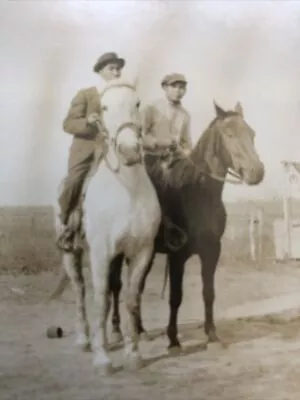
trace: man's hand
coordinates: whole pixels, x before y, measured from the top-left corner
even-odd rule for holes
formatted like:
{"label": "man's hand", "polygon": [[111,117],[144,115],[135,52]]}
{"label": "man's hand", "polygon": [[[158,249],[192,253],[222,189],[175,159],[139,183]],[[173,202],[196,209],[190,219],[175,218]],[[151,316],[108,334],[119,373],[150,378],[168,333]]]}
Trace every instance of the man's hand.
{"label": "man's hand", "polygon": [[186,148],[185,147],[182,151],[182,153],[185,155],[183,156],[189,157],[191,153],[192,149]]}
{"label": "man's hand", "polygon": [[95,141],[96,145],[100,145],[101,147],[105,145],[106,138],[107,140],[108,138],[108,134],[107,132],[103,130],[104,131],[99,132],[96,136]]}
{"label": "man's hand", "polygon": [[93,113],[89,115],[87,119],[87,123],[90,125],[94,125],[97,122],[101,123],[101,119],[100,115],[96,113]]}
{"label": "man's hand", "polygon": [[155,150],[157,145],[157,140],[151,135],[146,135],[142,137],[142,144],[145,149],[151,150]]}

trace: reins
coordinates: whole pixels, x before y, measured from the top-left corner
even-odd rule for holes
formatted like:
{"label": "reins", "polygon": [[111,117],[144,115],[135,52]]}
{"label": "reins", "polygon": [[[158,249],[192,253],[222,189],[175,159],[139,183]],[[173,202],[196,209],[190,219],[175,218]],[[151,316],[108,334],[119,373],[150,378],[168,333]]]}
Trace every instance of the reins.
{"label": "reins", "polygon": [[[188,159],[199,172],[199,173],[221,182],[235,184],[235,185],[239,185],[244,184],[244,183],[241,177],[236,173],[230,169],[227,170],[227,173],[237,179],[232,179],[224,177],[221,177],[211,172],[208,172],[203,169],[199,168],[197,164],[195,164],[191,158],[187,157]],[[146,149],[145,152],[146,155],[159,156],[163,159],[168,157],[168,156],[167,152],[171,150],[167,150],[155,151]]]}

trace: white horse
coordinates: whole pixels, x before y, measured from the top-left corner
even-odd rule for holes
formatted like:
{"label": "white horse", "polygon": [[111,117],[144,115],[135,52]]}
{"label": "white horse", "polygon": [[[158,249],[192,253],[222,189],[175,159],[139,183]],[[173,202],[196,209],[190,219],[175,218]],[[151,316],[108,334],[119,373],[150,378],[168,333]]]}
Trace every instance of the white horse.
{"label": "white horse", "polygon": [[[107,320],[110,307],[109,282],[110,263],[117,254],[124,253],[128,267],[128,282],[125,300],[129,318],[126,331],[124,332],[125,354],[125,365],[134,368],[139,368],[142,360],[139,353],[139,337],[135,320],[140,304],[139,286],[152,255],[154,243],[161,219],[161,211],[157,195],[144,166],[142,148],[140,141],[139,99],[134,86],[119,79],[108,84],[101,93],[101,104],[103,112],[103,121],[108,134],[106,142],[105,156],[94,172],[88,183],[83,204],[84,226],[89,253],[94,294],[95,311],[97,315],[93,344],[94,358],[94,365],[109,373],[112,369],[112,363],[108,355]],[[84,280],[82,272],[82,254],[75,252],[69,253],[63,252],[63,265],[70,279],[76,295],[77,344],[86,351],[90,348],[89,326],[86,313]]]}

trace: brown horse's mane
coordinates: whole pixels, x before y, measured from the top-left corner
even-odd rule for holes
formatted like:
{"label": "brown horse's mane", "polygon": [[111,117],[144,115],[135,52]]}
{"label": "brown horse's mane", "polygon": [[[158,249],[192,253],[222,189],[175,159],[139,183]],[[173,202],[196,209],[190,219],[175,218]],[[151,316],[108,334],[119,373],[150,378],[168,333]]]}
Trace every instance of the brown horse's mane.
{"label": "brown horse's mane", "polygon": [[216,131],[215,126],[216,121],[221,118],[223,119],[230,116],[235,116],[239,114],[234,111],[225,111],[223,117],[215,117],[210,123],[206,129],[199,138],[189,157],[182,154],[174,154],[173,159],[169,162],[171,166],[170,168],[164,168],[164,162],[158,162],[148,166],[148,171],[153,179],[162,187],[170,187],[177,188],[187,184],[193,184],[202,181],[205,176],[205,163],[204,156],[210,142],[215,140]]}
{"label": "brown horse's mane", "polygon": [[176,156],[170,160],[166,163],[162,161],[156,161],[155,163],[147,165],[147,169],[151,177],[160,187],[165,188],[169,187],[178,188],[182,186],[187,183],[192,183],[199,182],[203,177],[203,173],[201,169],[196,165],[194,163],[191,158],[182,155],[180,156]]}

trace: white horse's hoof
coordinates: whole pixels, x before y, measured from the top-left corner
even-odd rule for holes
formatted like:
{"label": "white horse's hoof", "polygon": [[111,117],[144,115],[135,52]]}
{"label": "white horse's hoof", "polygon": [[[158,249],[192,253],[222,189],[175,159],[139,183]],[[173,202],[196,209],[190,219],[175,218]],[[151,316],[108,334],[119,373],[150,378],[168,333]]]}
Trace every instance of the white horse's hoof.
{"label": "white horse's hoof", "polygon": [[88,337],[83,336],[79,336],[76,341],[77,347],[78,347],[84,352],[90,352],[91,350],[91,344]]}
{"label": "white horse's hoof", "polygon": [[138,370],[143,367],[144,363],[142,358],[141,358],[140,354],[136,352],[137,353],[130,354],[126,354],[125,358],[124,359],[124,369],[128,370],[129,371],[134,371]]}
{"label": "white horse's hoof", "polygon": [[112,332],[111,337],[111,343],[113,344],[117,344],[123,341],[123,336],[121,332]]}
{"label": "white horse's hoof", "polygon": [[91,344],[88,342],[85,343],[77,344],[78,348],[79,347],[82,352],[91,352],[92,350]]}
{"label": "white horse's hoof", "polygon": [[94,367],[98,370],[96,371],[102,375],[107,376],[113,374],[114,370],[111,360],[109,358],[102,356],[95,356],[94,361]]}

